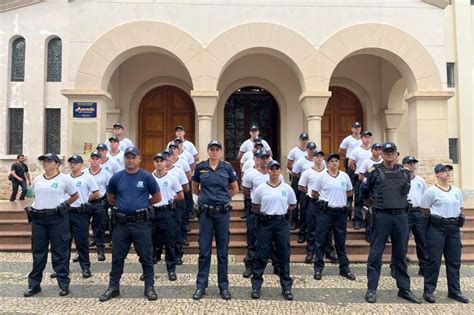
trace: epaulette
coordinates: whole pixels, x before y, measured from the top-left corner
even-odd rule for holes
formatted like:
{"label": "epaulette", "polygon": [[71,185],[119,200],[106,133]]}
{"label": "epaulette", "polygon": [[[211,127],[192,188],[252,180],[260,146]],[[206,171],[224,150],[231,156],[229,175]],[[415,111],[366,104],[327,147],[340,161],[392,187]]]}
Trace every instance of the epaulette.
{"label": "epaulette", "polygon": [[228,165],[231,165],[231,163],[227,161],[224,160],[223,162]]}

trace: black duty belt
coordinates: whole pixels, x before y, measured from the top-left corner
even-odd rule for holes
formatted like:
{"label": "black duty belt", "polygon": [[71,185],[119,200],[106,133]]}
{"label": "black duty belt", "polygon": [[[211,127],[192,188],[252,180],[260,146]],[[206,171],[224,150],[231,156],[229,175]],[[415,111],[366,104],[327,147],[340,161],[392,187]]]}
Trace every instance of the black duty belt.
{"label": "black duty belt", "polygon": [[105,200],[106,199],[106,195],[105,195],[101,197],[93,200],[90,200],[89,203],[94,204],[98,204]]}
{"label": "black duty belt", "polygon": [[31,210],[27,211],[29,216],[32,218],[47,217],[45,216],[57,215],[58,213],[58,212],[57,208],[49,209],[42,209],[40,210],[31,208]]}
{"label": "black duty belt", "polygon": [[345,213],[347,213],[347,209],[344,207],[329,207],[328,205],[327,210],[328,208],[328,212]]}
{"label": "black duty belt", "polygon": [[446,218],[436,215],[431,214],[430,217],[431,223],[435,224],[436,225],[458,225],[459,223],[459,217],[455,218],[454,217],[450,218]]}
{"label": "black duty belt", "polygon": [[81,214],[85,213],[89,213],[89,209],[83,208],[85,207],[79,206],[81,207],[70,207],[70,212],[73,213]]}
{"label": "black duty belt", "polygon": [[153,205],[154,210],[160,212],[158,211],[172,210],[172,207],[169,205],[165,205],[161,206],[158,207],[154,206]]}
{"label": "black duty belt", "polygon": [[421,211],[420,207],[414,207],[411,205],[409,205],[408,210],[408,212],[421,212]]}
{"label": "black duty belt", "polygon": [[221,205],[200,205],[200,208],[204,209],[202,210],[206,210],[208,209],[212,211],[219,212],[227,212],[233,209],[231,203],[227,203],[229,204]]}
{"label": "black duty belt", "polygon": [[263,213],[259,213],[258,216],[259,220],[263,222],[274,221],[278,221],[287,220],[288,217],[287,214],[281,215],[268,215]]}
{"label": "black duty belt", "polygon": [[382,213],[396,215],[405,214],[407,212],[406,209],[375,209],[375,208],[373,209],[375,213]]}
{"label": "black duty belt", "polygon": [[143,209],[139,209],[133,214],[126,214],[118,212],[115,213],[115,221],[119,223],[134,222],[144,221],[147,220],[151,219],[153,215],[152,210],[151,212],[149,208],[145,208]]}

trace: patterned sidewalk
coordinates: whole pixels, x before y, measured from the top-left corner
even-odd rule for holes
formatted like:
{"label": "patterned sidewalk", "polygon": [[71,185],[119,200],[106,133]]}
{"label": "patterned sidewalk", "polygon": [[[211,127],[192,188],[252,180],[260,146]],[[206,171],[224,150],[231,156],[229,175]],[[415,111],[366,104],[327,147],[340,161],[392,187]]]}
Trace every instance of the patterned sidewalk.
{"label": "patterned sidewalk", "polygon": [[[155,266],[156,289],[158,294],[158,301],[148,302],[143,295],[143,283],[139,279],[141,268],[136,255],[128,255],[121,283],[121,297],[104,303],[99,302],[98,297],[107,288],[110,265],[110,254],[105,262],[97,262],[95,253],[92,257],[92,277],[88,279],[81,278],[79,265],[71,262],[71,294],[64,298],[58,297],[58,289],[56,281],[48,277],[51,270],[50,259],[44,276],[41,293],[31,298],[24,298],[22,294],[27,285],[27,275],[31,267],[31,255],[27,253],[0,253],[0,312],[17,313],[108,313],[143,313],[190,314],[254,314],[258,313],[273,314],[339,314],[356,313],[399,314],[474,314],[474,304],[462,304],[446,298],[446,281],[444,268],[442,269],[437,292],[437,303],[417,305],[411,304],[397,297],[396,283],[389,275],[388,266],[384,264],[378,294],[378,302],[370,305],[363,300],[366,289],[366,266],[362,264],[352,264],[352,270],[357,277],[357,281],[350,281],[338,276],[338,265],[328,264],[324,271],[322,281],[313,280],[312,266],[304,264],[291,264],[291,274],[294,279],[293,293],[295,297],[295,301],[286,301],[282,298],[278,278],[272,274],[265,274],[261,298],[255,301],[250,298],[250,280],[240,276],[244,269],[243,263],[235,261],[235,257],[230,257],[229,270],[230,290],[233,298],[229,301],[220,300],[217,290],[217,269],[215,256],[213,256],[209,286],[205,296],[201,301],[192,301],[191,296],[194,291],[197,268],[197,256],[186,256],[183,265],[177,267],[178,281],[172,282],[167,280],[163,261]],[[474,265],[464,265],[461,270],[463,292],[472,299],[474,298]],[[422,297],[423,278],[415,275],[418,269],[416,265],[410,265],[409,272],[412,277],[412,289],[417,296]],[[266,273],[273,272],[270,264]]]}

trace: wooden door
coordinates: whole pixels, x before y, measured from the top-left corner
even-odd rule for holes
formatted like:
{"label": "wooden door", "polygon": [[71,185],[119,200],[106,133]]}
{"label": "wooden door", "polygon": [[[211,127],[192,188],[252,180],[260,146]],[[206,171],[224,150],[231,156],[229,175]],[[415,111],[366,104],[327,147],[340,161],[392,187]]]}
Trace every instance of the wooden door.
{"label": "wooden door", "polygon": [[230,96],[226,103],[224,112],[225,126],[225,159],[232,164],[240,179],[240,162],[237,158],[240,146],[242,142],[249,138],[249,129],[252,124],[257,124],[260,129],[260,137],[267,141],[272,150],[273,158],[279,160],[279,111],[277,102],[271,94],[262,88],[256,87],[245,87],[238,90]]}
{"label": "wooden door", "polygon": [[153,170],[153,158],[156,153],[164,150],[169,141],[175,137],[175,127],[180,124],[186,128],[186,139],[194,142],[195,136],[195,112],[193,103],[189,95],[180,89],[172,86],[163,86],[154,89],[146,94],[141,103],[139,108],[138,135],[138,142],[142,155],[142,160],[141,167],[149,170]]}
{"label": "wooden door", "polygon": [[[351,133],[351,129],[353,122],[360,121],[364,129],[362,105],[356,95],[346,88],[338,87],[331,87],[330,89],[332,95],[327,104],[324,115],[322,119],[322,134],[321,136],[322,142],[321,146],[323,151],[327,154],[333,152],[338,152],[341,141],[348,135]],[[343,165],[342,160],[340,165]]]}

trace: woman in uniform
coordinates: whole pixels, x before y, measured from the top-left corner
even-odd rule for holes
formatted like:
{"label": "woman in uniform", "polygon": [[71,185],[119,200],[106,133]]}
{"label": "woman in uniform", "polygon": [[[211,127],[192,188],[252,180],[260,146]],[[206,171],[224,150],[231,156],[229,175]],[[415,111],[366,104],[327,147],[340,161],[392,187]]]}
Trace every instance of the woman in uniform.
{"label": "woman in uniform", "polygon": [[457,187],[451,186],[449,182],[451,178],[453,167],[448,164],[440,164],[436,165],[434,170],[437,179],[437,183],[425,191],[421,200],[420,206],[425,213],[429,213],[429,221],[425,236],[426,238],[426,264],[424,276],[424,291],[423,298],[430,303],[435,303],[435,299],[434,292],[436,288],[441,264],[441,256],[444,255],[446,269],[448,288],[448,298],[464,303],[468,303],[469,299],[461,293],[460,284],[461,250],[461,243],[460,228],[464,222],[464,216],[462,215],[463,201],[463,196],[461,192]]}
{"label": "woman in uniform", "polygon": [[192,192],[198,195],[199,243],[199,261],[198,265],[199,269],[196,282],[196,290],[192,297],[195,301],[202,298],[208,285],[208,281],[211,259],[212,242],[214,235],[217,249],[218,271],[218,280],[219,292],[222,298],[226,300],[232,299],[228,287],[228,253],[230,212],[232,208],[231,203],[231,199],[238,191],[237,176],[231,164],[221,160],[222,150],[222,144],[218,141],[214,140],[208,143],[207,150],[209,158],[197,165],[192,180]]}
{"label": "woman in uniform", "polygon": [[38,158],[43,163],[44,173],[42,176],[37,176],[33,181],[32,187],[35,195],[35,199],[31,207],[25,208],[30,222],[31,220],[32,242],[33,268],[28,277],[28,288],[24,293],[24,297],[30,297],[42,291],[40,286],[47,261],[48,251],[48,247],[51,242],[51,247],[52,265],[57,277],[57,279],[60,290],[58,295],[63,296],[70,294],[69,287],[70,280],[69,275],[70,242],[71,236],[69,226],[69,209],[71,204],[79,198],[78,191],[70,177],[59,172],[60,159],[55,153],[49,153]]}

